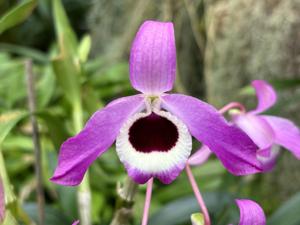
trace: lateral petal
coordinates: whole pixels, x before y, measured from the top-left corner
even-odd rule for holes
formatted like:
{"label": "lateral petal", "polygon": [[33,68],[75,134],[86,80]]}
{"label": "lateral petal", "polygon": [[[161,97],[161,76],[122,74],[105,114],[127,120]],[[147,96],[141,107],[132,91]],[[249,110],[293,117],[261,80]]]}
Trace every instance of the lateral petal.
{"label": "lateral petal", "polygon": [[236,175],[243,175],[261,172],[261,165],[256,156],[256,152],[258,148],[246,134],[236,127],[228,124],[223,117],[219,114],[217,110],[210,105],[199,100],[193,97],[179,94],[169,94],[161,97],[162,101],[162,107],[176,116],[184,122],[188,127],[192,135],[198,140],[209,147],[216,155],[230,172]]}
{"label": "lateral petal", "polygon": [[58,164],[51,181],[58,184],[72,186],[77,185],[81,182],[86,171],[92,162],[105,152],[113,143],[119,133],[121,127],[128,118],[135,113],[142,110],[144,106],[143,96],[138,95],[118,99],[113,102],[104,108],[98,111],[89,119],[84,128],[80,133],[64,142],[61,147],[58,160]]}
{"label": "lateral petal", "polygon": [[212,153],[212,151],[205,145],[203,145],[200,149],[195,152],[189,159],[188,161],[189,165],[194,165],[192,166],[200,165],[206,162]]}
{"label": "lateral petal", "polygon": [[133,87],[137,90],[143,93],[155,95],[171,90],[175,79],[176,65],[176,52],[174,31],[173,24],[169,22],[146,21],[141,25],[132,45],[130,56],[130,80]]}
{"label": "lateral petal", "polygon": [[265,111],[275,104],[277,97],[276,93],[272,86],[270,84],[263,80],[254,80],[252,83],[253,88],[255,89],[258,102],[257,106],[255,110],[250,111],[250,113],[255,114],[261,113],[261,112]]}
{"label": "lateral petal", "polygon": [[300,159],[300,131],[298,127],[291,121],[287,119],[279,117],[271,116],[260,116],[267,121],[274,131],[275,133],[275,143],[280,145],[284,147],[293,153],[297,159]]}
{"label": "lateral petal", "polygon": [[240,212],[240,218],[239,225],[265,225],[266,223],[266,218],[264,212],[260,206],[255,202],[251,200],[245,199],[236,199],[236,204],[238,205]]}
{"label": "lateral petal", "polygon": [[260,149],[257,152],[257,156],[258,160],[262,163],[263,167],[263,171],[266,172],[272,170],[276,163],[276,160],[279,152],[275,145],[275,134],[273,129],[265,119],[261,116],[247,113],[248,114],[243,114],[236,116],[234,116],[233,121],[236,125],[246,133],[254,142],[254,143],[258,145]]}
{"label": "lateral petal", "polygon": [[233,122],[249,136],[254,142],[254,143],[258,145],[260,149],[265,149],[271,146],[274,142],[274,132],[272,128],[262,117],[254,115],[248,113],[246,114],[242,114],[233,117]]}

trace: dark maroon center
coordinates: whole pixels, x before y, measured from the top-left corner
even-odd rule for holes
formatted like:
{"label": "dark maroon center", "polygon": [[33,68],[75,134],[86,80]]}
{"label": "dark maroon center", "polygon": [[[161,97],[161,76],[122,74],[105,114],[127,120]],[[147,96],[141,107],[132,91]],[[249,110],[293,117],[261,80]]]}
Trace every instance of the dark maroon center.
{"label": "dark maroon center", "polygon": [[147,153],[154,151],[161,151],[165,152],[169,150],[174,147],[177,141],[178,137],[178,131],[176,126],[169,120],[154,113],[153,113],[148,116],[141,118],[134,122],[134,124],[130,127],[129,134],[129,140],[132,145],[137,151]]}

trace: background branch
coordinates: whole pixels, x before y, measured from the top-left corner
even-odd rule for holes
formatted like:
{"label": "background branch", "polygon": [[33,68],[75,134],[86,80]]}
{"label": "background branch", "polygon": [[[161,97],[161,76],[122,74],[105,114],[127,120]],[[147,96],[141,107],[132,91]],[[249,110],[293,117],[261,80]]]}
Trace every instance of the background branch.
{"label": "background branch", "polygon": [[32,67],[32,61],[30,60],[26,60],[25,65],[27,84],[28,105],[30,114],[30,117],[32,129],[32,136],[34,148],[35,158],[35,171],[37,182],[37,195],[38,207],[39,223],[40,225],[44,225],[45,221],[44,203],[44,199],[43,180],[42,175],[41,154],[41,150],[40,143],[38,126],[36,118],[34,114],[36,110],[35,93],[34,79]]}

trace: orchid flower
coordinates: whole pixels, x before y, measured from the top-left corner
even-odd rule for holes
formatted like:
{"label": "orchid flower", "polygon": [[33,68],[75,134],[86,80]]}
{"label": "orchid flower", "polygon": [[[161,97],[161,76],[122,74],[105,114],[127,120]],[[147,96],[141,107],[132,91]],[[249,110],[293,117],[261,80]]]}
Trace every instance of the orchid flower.
{"label": "orchid flower", "polygon": [[[262,80],[256,80],[252,82],[253,89],[255,89],[258,100],[257,108],[246,113],[244,106],[238,103],[232,103],[224,107],[221,111],[222,113],[233,107],[238,107],[241,109],[237,111],[235,110],[232,114],[232,122],[245,132],[259,147],[257,154],[257,158],[262,162],[264,171],[269,171],[274,167],[278,153],[278,145],[285,147],[288,150],[298,159],[300,159],[300,131],[292,121],[284,118],[274,116],[262,115],[260,114],[268,109],[275,104],[277,98],[276,93],[270,84]],[[192,155],[189,161],[189,165],[199,165],[206,161],[211,153],[211,151],[208,146],[203,146],[199,151]]]}
{"label": "orchid flower", "polygon": [[4,220],[5,216],[5,203],[4,192],[4,188],[1,177],[0,178],[0,222],[1,224]]}
{"label": "orchid flower", "polygon": [[[261,207],[255,202],[251,200],[245,199],[236,199],[235,201],[239,208],[240,212],[240,217],[239,224],[237,225],[264,225],[266,224],[266,220],[265,215]],[[191,217],[192,223],[192,225],[199,225],[199,223],[196,218],[197,217]]]}
{"label": "orchid flower", "polygon": [[184,168],[190,155],[192,147],[192,136],[209,147],[219,158],[227,169],[236,176],[261,172],[261,164],[256,157],[257,147],[249,137],[239,129],[227,123],[214,107],[193,97],[180,94],[167,94],[172,88],[174,83],[176,70],[176,51],[173,24],[169,22],[146,21],[141,25],[132,45],[130,57],[130,80],[133,87],[142,94],[120,98],[111,102],[104,108],[99,110],[90,118],[81,132],[75,136],[70,138],[62,144],[59,155],[58,165],[51,180],[56,183],[63,185],[78,185],[81,181],[90,164],[100,156],[116,141],[116,151],[128,174],[136,183],[143,184],[153,177],[157,178],[163,183],[167,184],[172,182]]}
{"label": "orchid flower", "polygon": [[240,218],[239,225],[264,225],[266,224],[266,220],[265,215],[261,207],[255,202],[251,200],[245,199],[236,199],[236,204],[238,205],[240,212]]}

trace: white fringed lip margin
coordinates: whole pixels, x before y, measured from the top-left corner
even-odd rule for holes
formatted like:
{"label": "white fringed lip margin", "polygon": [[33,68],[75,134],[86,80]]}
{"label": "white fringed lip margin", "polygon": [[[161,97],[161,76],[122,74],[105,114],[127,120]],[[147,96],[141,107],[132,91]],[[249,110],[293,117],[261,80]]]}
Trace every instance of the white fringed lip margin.
{"label": "white fringed lip margin", "polygon": [[[161,110],[152,110],[150,111],[137,113],[126,121],[122,127],[116,141],[116,150],[119,157],[122,163],[131,167],[145,174],[150,174],[155,177],[155,175],[172,171],[176,168],[180,169],[180,170],[184,169],[186,163],[191,153],[192,147],[192,138],[190,134],[186,125],[175,116],[168,112]],[[159,116],[163,117],[170,121],[176,126],[178,133],[178,137],[176,142],[170,150],[166,151],[155,150],[150,152],[144,152],[138,151],[134,148],[129,139],[129,133],[130,129],[134,123],[140,119],[148,116],[153,112]]]}

